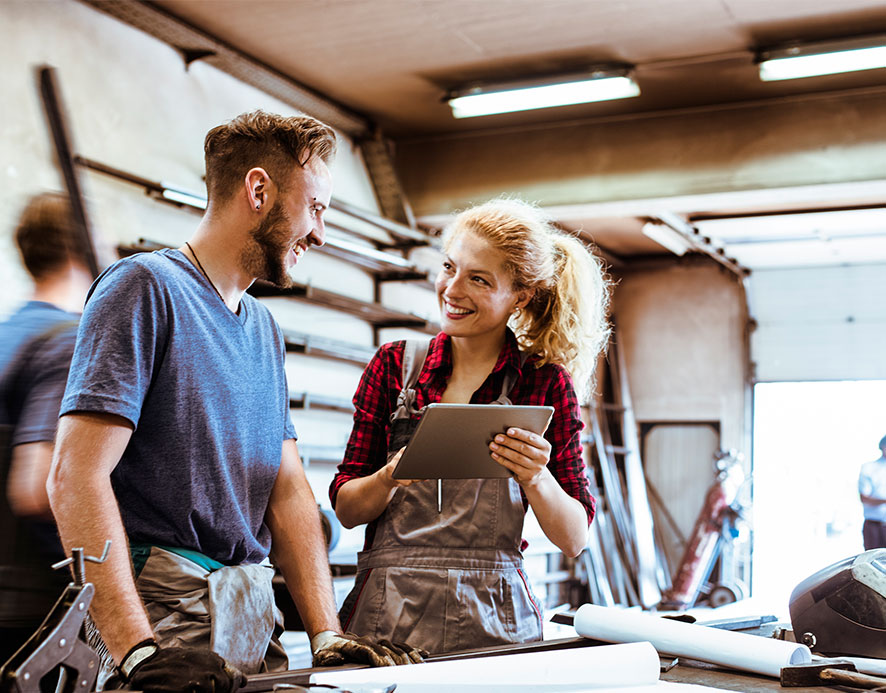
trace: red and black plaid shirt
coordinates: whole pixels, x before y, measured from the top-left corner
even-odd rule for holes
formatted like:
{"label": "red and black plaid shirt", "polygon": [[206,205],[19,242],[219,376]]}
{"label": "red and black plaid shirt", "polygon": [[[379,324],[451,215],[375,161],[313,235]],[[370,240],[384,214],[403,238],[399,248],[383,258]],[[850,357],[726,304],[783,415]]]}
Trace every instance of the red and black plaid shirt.
{"label": "red and black plaid shirt", "polygon": [[[562,366],[549,364],[536,369],[537,357],[530,357],[520,368],[520,353],[514,335],[508,330],[506,342],[493,370],[471,399],[471,403],[487,404],[496,400],[501,392],[506,367],[519,372],[509,395],[511,403],[519,405],[549,405],[555,407],[552,421],[545,435],[552,447],[548,468],[564,490],[585,506],[589,525],[595,513],[595,500],[590,492],[579,437],[583,425],[571,377]],[[397,397],[402,388],[402,370],[404,342],[398,341],[381,346],[365,369],[353,401],[355,407],[354,424],[344,457],[330,486],[330,497],[334,508],[339,489],[350,480],[370,475],[386,464],[391,413],[396,409]],[[441,332],[431,341],[428,354],[416,385],[416,410],[441,400],[452,370],[451,337]],[[370,548],[375,532],[375,521],[367,526],[365,547]],[[528,501],[522,492],[524,508],[528,508]]]}

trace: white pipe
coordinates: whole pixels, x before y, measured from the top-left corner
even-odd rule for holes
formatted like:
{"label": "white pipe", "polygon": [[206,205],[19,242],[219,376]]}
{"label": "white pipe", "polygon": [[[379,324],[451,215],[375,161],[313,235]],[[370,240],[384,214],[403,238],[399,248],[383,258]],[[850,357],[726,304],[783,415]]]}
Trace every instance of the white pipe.
{"label": "white pipe", "polygon": [[587,604],[580,607],[576,613],[574,623],[577,632],[584,637],[615,643],[649,641],[659,653],[690,658],[723,666],[778,678],[782,667],[811,663],[811,652],[805,645],[666,619],[647,613]]}

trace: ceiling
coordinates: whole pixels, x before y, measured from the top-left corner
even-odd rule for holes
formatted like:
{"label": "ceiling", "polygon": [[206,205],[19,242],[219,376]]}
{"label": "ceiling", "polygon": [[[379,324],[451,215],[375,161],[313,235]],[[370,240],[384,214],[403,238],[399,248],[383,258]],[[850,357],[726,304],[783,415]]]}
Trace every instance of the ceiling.
{"label": "ceiling", "polygon": [[[886,68],[844,75],[764,83],[758,79],[754,50],[801,42],[886,33],[886,4],[878,0],[570,0],[157,0],[151,4],[363,118],[396,143],[431,137],[500,132],[516,128],[655,113],[672,113],[726,104],[771,102],[824,93],[853,93],[886,86]],[[807,264],[886,259],[886,211],[868,211],[864,222],[832,212],[826,224],[819,217],[794,215],[789,227],[771,218],[747,217],[733,225],[715,220],[696,224],[704,235],[728,247],[728,254],[751,268],[769,267],[787,257],[806,257]],[[512,79],[574,71],[605,63],[631,64],[642,93],[638,98],[462,120],[453,119],[443,98],[447,91],[480,80]],[[599,206],[561,217],[564,226],[585,228],[599,244],[622,256],[667,252],[640,233],[643,217],[612,215]],[[690,218],[693,209],[675,210]],[[785,246],[805,251],[785,253]]]}
{"label": "ceiling", "polygon": [[[764,84],[757,76],[753,50],[786,43],[886,32],[886,5],[880,0],[624,0],[299,0],[292,2],[252,0],[157,0],[154,4],[377,123],[391,137],[517,125],[603,115],[676,108],[881,84],[884,75],[869,73]],[[635,99],[456,121],[442,99],[448,90],[479,80],[510,79],[572,71],[603,63],[634,64],[642,95]]]}

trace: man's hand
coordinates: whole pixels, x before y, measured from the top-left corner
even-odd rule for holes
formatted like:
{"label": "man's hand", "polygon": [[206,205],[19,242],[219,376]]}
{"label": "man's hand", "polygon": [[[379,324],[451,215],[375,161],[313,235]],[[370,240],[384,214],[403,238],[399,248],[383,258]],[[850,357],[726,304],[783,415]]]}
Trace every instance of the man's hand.
{"label": "man's hand", "polygon": [[339,634],[332,631],[324,631],[312,637],[313,666],[335,666],[350,663],[364,663],[373,666],[390,666],[394,665],[419,663],[430,654],[422,649],[412,647],[404,643],[394,643],[388,640],[373,641],[368,638],[358,636],[352,633]]}
{"label": "man's hand", "polygon": [[242,673],[230,665],[221,657],[212,651],[196,648],[174,647],[159,648],[130,667],[129,660],[134,656],[138,658],[144,656],[144,648],[134,648],[119,666],[129,689],[155,693],[232,693],[245,684],[246,680]]}

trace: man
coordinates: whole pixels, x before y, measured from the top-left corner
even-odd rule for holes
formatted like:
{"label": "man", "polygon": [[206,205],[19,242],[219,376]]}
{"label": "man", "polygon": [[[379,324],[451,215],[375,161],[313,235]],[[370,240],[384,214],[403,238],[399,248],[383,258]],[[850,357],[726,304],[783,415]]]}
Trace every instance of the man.
{"label": "man", "polygon": [[865,549],[886,548],[886,435],[879,442],[881,453],[880,459],[863,464],[859,473],[858,487],[864,514],[863,539]]}
{"label": "man", "polygon": [[0,604],[0,665],[8,659],[36,630],[62,592],[70,577],[66,572],[53,572],[49,566],[65,557],[51,517],[46,489],[59,410],[74,348],[79,311],[92,279],[87,260],[79,242],[68,199],[58,193],[46,193],[33,197],[24,209],[15,232],[15,241],[24,266],[34,281],[30,300],[0,326],[0,460]]}
{"label": "man", "polygon": [[243,682],[238,672],[285,669],[287,660],[276,639],[271,569],[261,564],[271,553],[303,618],[317,663],[340,662],[349,654],[378,665],[411,660],[403,651],[341,637],[316,502],[302,468],[289,415],[282,333],[266,307],[244,292],[256,278],[287,286],[288,273],[310,246],[324,243],[323,215],[331,199],[331,177],[327,165],[335,150],[334,131],[314,119],[253,112],[211,130],[204,141],[208,208],[194,235],[183,247],[138,255],[117,262],[96,281],[87,300],[61,414],[56,452],[47,489],[65,547],[82,546],[88,554],[100,555],[106,538],[113,542],[106,563],[87,566],[87,578],[97,587],[91,613],[123,680],[133,689],[226,692]]}

